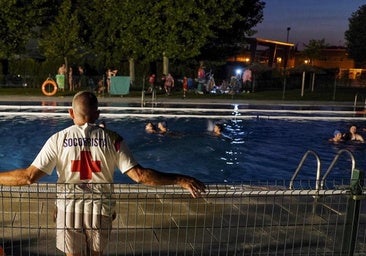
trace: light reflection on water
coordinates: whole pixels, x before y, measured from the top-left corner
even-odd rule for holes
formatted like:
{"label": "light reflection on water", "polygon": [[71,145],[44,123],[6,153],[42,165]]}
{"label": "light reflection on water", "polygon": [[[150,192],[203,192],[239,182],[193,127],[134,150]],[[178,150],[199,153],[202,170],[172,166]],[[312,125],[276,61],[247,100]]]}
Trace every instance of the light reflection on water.
{"label": "light reflection on water", "polygon": [[[289,180],[306,151],[310,149],[318,153],[322,162],[322,174],[327,169],[336,154],[340,149],[347,148],[356,156],[356,166],[362,170],[365,166],[365,144],[343,144],[335,145],[328,142],[334,130],[338,129],[345,131],[350,123],[345,121],[312,121],[257,119],[235,119],[235,110],[232,120],[212,120],[193,118],[174,118],[164,119],[168,124],[169,129],[174,132],[175,136],[166,136],[144,133],[144,126],[147,121],[158,122],[163,118],[123,118],[119,119],[103,118],[109,128],[116,131],[122,135],[134,154],[136,159],[143,165],[162,171],[184,173],[198,178],[205,182],[238,182],[262,180]],[[5,170],[28,166],[32,161],[48,137],[54,133],[72,124],[71,120],[64,117],[17,117],[0,118],[0,170]],[[337,177],[350,177],[350,159],[341,157],[339,162],[328,178]],[[316,165],[315,159],[310,157],[299,175],[299,179],[315,179]],[[219,121],[224,123],[224,135],[220,137],[213,136],[207,129],[213,121]],[[131,182],[123,175],[117,172],[115,178],[117,182]],[[56,181],[55,171],[51,177],[45,177],[45,181]],[[354,122],[362,128],[363,122]]]}

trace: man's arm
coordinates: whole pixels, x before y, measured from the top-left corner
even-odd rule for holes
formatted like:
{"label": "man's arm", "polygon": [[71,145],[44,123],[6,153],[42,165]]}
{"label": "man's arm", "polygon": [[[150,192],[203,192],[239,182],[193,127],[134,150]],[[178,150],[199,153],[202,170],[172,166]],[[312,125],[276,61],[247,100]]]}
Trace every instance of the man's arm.
{"label": "man's arm", "polygon": [[0,173],[0,184],[3,185],[12,186],[16,186],[29,185],[37,181],[42,177],[46,175],[46,173],[40,170],[31,164],[29,167],[25,168],[17,169],[9,171],[1,172]]}
{"label": "man's arm", "polygon": [[184,175],[171,173],[165,173],[154,170],[149,168],[145,168],[140,165],[137,165],[126,172],[127,175],[133,180],[138,183],[155,186],[160,185],[178,185],[185,189],[187,189],[194,198],[201,196],[201,193],[205,193],[205,185],[200,181],[192,177]]}

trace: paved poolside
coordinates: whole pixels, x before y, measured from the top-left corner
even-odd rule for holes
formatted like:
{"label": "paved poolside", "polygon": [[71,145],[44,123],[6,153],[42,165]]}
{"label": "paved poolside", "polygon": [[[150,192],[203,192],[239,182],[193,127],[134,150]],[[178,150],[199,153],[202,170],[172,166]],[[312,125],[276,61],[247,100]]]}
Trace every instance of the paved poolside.
{"label": "paved poolside", "polygon": [[[228,99],[221,99],[204,97],[202,98],[184,98],[171,97],[163,95],[158,95],[155,103],[163,103],[196,104],[200,103],[215,104],[230,104],[234,103],[245,104],[270,105],[276,104],[297,105],[315,105],[353,106],[354,102],[320,101],[300,101],[278,100],[260,100]],[[72,96],[55,96],[51,97],[45,96],[14,95],[0,95],[0,102],[58,102],[71,103],[72,99]],[[132,103],[141,104],[141,97],[117,96],[98,96],[99,103]],[[151,103],[151,98],[147,96],[144,101],[147,103]]]}

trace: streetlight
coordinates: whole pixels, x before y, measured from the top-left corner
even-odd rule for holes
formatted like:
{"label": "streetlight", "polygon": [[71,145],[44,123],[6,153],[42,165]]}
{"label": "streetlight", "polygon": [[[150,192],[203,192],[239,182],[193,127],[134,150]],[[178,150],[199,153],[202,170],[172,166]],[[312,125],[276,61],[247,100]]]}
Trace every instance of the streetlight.
{"label": "streetlight", "polygon": [[287,37],[286,42],[289,42],[289,33],[291,29],[291,27],[287,27]]}
{"label": "streetlight", "polygon": [[[285,95],[287,79],[286,76],[287,74],[286,73],[287,57],[288,59],[289,50],[286,50],[286,58],[284,66],[284,70],[283,71],[284,75],[283,88],[282,99],[285,99]],[[288,44],[289,40],[289,33],[291,29],[291,27],[287,27],[287,36],[286,41]]]}

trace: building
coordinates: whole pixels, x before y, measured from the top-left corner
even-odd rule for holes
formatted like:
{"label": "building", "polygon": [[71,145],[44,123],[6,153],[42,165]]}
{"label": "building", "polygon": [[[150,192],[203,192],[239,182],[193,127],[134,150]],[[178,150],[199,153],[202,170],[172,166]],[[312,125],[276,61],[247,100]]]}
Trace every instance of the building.
{"label": "building", "polygon": [[280,68],[293,67],[295,62],[294,61],[294,44],[290,43],[272,40],[260,38],[247,38],[246,40],[247,46],[241,54],[232,57],[227,60],[230,62],[242,62],[247,65],[255,63],[259,63],[267,65],[269,67]]}
{"label": "building", "polygon": [[[350,59],[348,56],[347,49],[344,47],[339,47],[331,46],[333,47],[329,47],[322,49],[320,54],[318,58],[313,60],[313,65],[320,68],[327,69],[352,69],[356,66],[354,60]],[[297,52],[295,58],[295,65],[299,65],[304,63],[308,63],[310,61],[304,56],[303,56],[302,52]]]}

